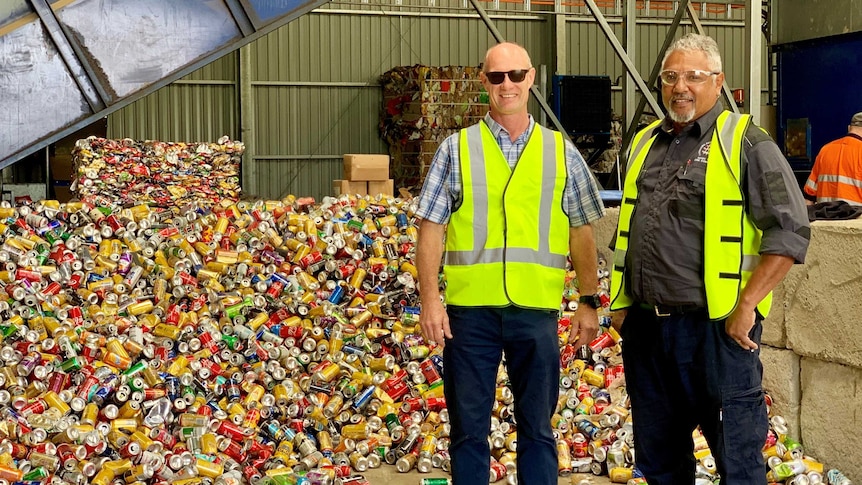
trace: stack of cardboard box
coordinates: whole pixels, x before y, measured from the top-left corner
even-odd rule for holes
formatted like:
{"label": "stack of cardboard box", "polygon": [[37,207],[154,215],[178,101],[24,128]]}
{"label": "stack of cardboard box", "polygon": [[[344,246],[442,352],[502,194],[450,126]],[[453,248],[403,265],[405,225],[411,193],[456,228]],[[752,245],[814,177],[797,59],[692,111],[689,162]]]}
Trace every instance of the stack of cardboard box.
{"label": "stack of cardboard box", "polygon": [[345,154],[343,158],[344,168],[344,179],[333,180],[333,190],[336,195],[348,194],[353,195],[394,195],[394,181],[389,176],[390,157],[387,155]]}
{"label": "stack of cardboard box", "polygon": [[479,69],[475,67],[459,66],[435,67],[416,65],[396,67],[382,75],[381,82],[384,92],[384,106],[380,124],[381,136],[389,145],[389,150],[392,157],[392,175],[398,188],[418,188],[424,180],[438,146],[449,135],[482,119],[488,111],[488,97],[479,79]]}

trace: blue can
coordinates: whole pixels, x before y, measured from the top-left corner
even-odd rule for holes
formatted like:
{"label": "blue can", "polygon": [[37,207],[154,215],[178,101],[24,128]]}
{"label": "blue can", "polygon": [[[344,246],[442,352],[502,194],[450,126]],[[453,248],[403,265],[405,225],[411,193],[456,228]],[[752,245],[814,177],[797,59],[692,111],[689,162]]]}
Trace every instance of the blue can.
{"label": "blue can", "polygon": [[344,296],[345,292],[344,286],[339,285],[333,290],[328,299],[328,301],[334,304],[338,304]]}
{"label": "blue can", "polygon": [[408,224],[408,220],[406,214],[402,212],[400,212],[395,215],[396,219],[396,226],[400,229],[406,228]]}
{"label": "blue can", "polygon": [[586,418],[582,420],[577,422],[577,428],[583,433],[591,439],[594,439],[596,435],[599,431],[599,428]]}
{"label": "blue can", "polygon": [[375,385],[371,385],[366,388],[362,391],[355,397],[352,405],[353,409],[357,412],[361,411],[371,400],[376,389]]}
{"label": "blue can", "polygon": [[180,383],[178,378],[174,376],[166,376],[165,379],[165,387],[167,396],[172,402],[179,398],[180,392]]}

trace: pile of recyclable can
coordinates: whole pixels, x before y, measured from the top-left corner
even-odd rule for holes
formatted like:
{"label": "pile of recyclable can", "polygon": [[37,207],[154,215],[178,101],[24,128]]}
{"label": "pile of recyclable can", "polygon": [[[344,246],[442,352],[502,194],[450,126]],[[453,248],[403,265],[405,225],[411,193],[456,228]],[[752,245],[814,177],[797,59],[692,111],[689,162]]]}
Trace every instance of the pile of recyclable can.
{"label": "pile of recyclable can", "polygon": [[95,206],[105,206],[154,201],[163,205],[207,202],[212,205],[224,199],[238,199],[240,195],[239,178],[239,167],[244,148],[244,143],[230,140],[226,135],[214,143],[192,143],[153,141],[117,140],[94,137],[78,140],[73,150],[73,175],[71,189],[78,199],[88,202]]}
{"label": "pile of recyclable can", "polygon": [[[81,485],[135,484],[218,485],[363,484],[362,472],[387,462],[400,472],[448,469],[448,427],[439,347],[429,346],[421,335],[414,255],[417,234],[411,201],[394,198],[327,197],[320,203],[292,196],[280,201],[201,201],[164,207],[152,202],[117,205],[47,201],[16,207],[0,207],[0,290],[9,297],[0,302],[0,481]],[[576,471],[610,475],[613,481],[638,483],[617,333],[603,311],[601,334],[586,346],[567,345],[569,318],[577,303],[576,280],[571,274],[565,290],[559,328],[562,373],[558,411],[551,422],[557,432],[560,476]],[[508,379],[501,366],[492,422],[490,480],[514,483],[517,431]],[[776,431],[773,456],[784,459],[802,451]],[[599,278],[607,304],[608,273],[602,263]],[[704,480],[715,479],[703,455]]]}

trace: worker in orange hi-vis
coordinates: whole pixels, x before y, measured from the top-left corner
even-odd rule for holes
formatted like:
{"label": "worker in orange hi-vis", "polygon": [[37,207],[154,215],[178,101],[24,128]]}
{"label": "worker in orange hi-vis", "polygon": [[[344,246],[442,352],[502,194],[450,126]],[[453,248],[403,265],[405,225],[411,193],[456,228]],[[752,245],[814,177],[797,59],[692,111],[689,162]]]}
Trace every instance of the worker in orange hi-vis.
{"label": "worker in orange hi-vis", "polygon": [[810,175],[804,187],[804,194],[808,204],[832,201],[844,201],[851,204],[862,205],[862,111],[852,116],[848,129],[848,134],[841,138],[827,144],[820,150]]}

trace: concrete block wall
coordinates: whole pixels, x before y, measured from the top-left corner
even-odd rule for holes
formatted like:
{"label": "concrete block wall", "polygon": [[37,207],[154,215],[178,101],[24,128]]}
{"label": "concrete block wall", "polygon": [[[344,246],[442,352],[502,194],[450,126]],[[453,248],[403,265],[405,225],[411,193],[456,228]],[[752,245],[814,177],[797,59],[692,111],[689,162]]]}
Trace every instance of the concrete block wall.
{"label": "concrete block wall", "polygon": [[[827,468],[838,468],[853,481],[862,482],[862,220],[845,221],[817,221],[812,224],[812,238],[805,264],[795,266],[774,293],[773,309],[764,323],[761,357],[764,367],[764,387],[773,398],[774,413],[786,418],[790,436],[802,441],[806,452],[825,464]],[[612,259],[608,246],[616,226],[619,210],[607,209],[606,217],[594,224],[598,250],[611,264]]]}

